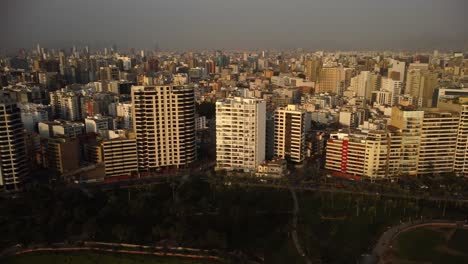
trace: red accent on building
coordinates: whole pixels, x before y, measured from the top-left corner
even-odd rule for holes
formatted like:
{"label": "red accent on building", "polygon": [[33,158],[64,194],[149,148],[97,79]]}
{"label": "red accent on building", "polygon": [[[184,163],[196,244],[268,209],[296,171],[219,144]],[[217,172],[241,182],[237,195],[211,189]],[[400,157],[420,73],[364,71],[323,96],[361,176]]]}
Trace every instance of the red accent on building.
{"label": "red accent on building", "polygon": [[88,117],[89,116],[93,116],[94,114],[94,107],[93,102],[89,100],[89,101],[86,102],[87,110]]}
{"label": "red accent on building", "polygon": [[342,145],[342,153],[341,170],[342,172],[346,172],[347,171],[347,167],[348,149],[349,141],[347,140],[343,140]]}
{"label": "red accent on building", "polygon": [[335,172],[331,172],[331,176],[336,177],[349,179],[353,179],[357,181],[362,181],[362,177],[360,176],[350,174],[342,172],[338,172],[334,171]]}

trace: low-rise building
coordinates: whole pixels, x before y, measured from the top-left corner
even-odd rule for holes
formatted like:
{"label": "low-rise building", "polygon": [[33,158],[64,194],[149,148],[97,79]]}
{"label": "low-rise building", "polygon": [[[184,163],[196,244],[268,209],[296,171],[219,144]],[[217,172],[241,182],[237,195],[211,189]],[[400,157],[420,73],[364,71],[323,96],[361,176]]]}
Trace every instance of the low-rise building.
{"label": "low-rise building", "polygon": [[283,159],[278,159],[270,161],[266,161],[259,165],[257,168],[256,176],[258,177],[262,177],[279,178],[284,176],[287,175],[287,162]]}

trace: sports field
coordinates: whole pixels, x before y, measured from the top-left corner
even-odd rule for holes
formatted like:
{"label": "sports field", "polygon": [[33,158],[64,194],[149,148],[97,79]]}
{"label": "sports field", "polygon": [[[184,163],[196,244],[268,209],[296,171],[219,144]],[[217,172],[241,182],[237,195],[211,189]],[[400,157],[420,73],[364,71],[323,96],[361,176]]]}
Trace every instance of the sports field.
{"label": "sports field", "polygon": [[393,257],[397,259],[401,263],[405,263],[411,261],[411,263],[440,263],[449,264],[468,263],[468,230],[464,229],[436,228],[431,228],[420,228],[408,231],[401,234],[397,237],[392,246],[393,248]]}

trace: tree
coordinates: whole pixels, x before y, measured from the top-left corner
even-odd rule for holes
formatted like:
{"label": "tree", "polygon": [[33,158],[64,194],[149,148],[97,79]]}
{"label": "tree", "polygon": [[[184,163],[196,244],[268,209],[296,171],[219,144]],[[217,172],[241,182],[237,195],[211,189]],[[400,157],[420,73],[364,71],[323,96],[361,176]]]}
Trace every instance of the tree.
{"label": "tree", "polygon": [[112,234],[117,238],[119,242],[123,242],[127,239],[128,233],[126,227],[120,224],[116,224],[112,229]]}

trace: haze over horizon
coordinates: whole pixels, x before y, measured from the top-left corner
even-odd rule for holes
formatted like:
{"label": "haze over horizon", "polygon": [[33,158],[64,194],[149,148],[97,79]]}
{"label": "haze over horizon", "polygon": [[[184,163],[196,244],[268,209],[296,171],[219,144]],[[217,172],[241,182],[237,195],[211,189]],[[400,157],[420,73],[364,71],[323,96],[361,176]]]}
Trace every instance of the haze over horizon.
{"label": "haze over horizon", "polygon": [[152,49],[156,44],[163,49],[279,49],[296,48],[334,50],[453,50],[468,49],[468,17],[465,13],[468,8],[468,2],[464,0],[351,0],[347,1],[335,0],[238,0],[234,1],[216,0],[138,0],[134,1],[114,0],[54,0],[48,1],[4,0],[5,12],[0,18],[2,41],[0,45],[0,51],[12,52],[22,48],[30,49],[38,43],[43,47],[60,48],[89,45],[93,49],[107,47],[116,44],[119,49],[137,48]]}

